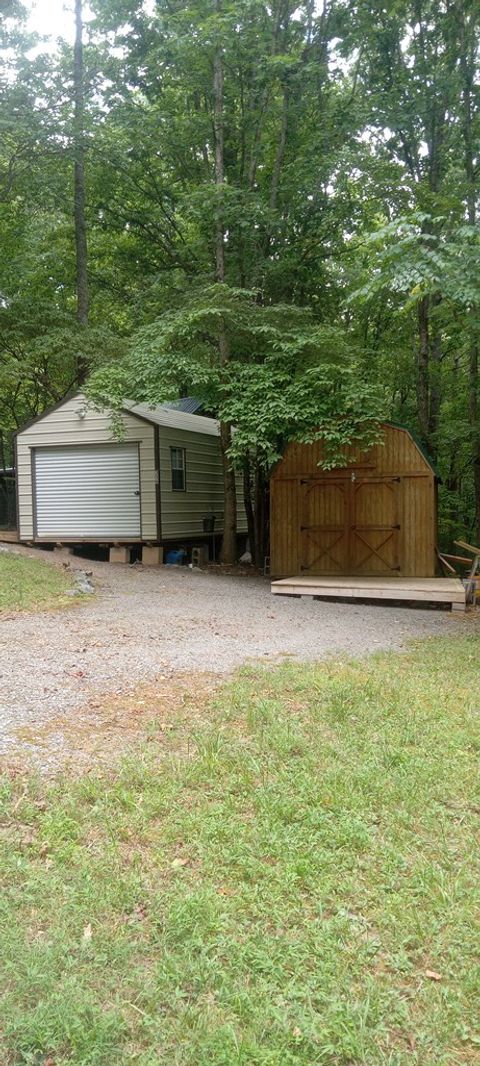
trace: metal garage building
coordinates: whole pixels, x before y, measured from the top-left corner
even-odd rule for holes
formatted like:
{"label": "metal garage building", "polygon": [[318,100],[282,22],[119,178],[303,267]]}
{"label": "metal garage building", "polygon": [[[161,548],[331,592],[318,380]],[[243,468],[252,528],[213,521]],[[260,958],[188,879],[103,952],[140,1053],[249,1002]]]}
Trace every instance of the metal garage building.
{"label": "metal garage building", "polygon": [[[215,532],[222,532],[223,512],[223,481],[218,424],[214,419],[176,409],[167,405],[151,409],[142,405],[130,405],[122,412],[123,431],[119,440],[113,435],[111,415],[88,407],[83,395],[79,393],[66,399],[20,430],[16,438],[16,458],[19,540],[35,542],[171,543],[180,539],[203,539],[205,515],[215,515]],[[238,501],[238,526],[240,533],[247,530],[240,483]]]}

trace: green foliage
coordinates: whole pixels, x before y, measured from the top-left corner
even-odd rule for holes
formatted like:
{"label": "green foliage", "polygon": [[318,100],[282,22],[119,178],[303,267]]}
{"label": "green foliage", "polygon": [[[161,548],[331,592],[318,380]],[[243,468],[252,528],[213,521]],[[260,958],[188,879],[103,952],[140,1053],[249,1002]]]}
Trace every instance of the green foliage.
{"label": "green foliage", "polygon": [[351,295],[353,301],[376,298],[389,292],[407,297],[405,306],[408,311],[410,305],[428,295],[440,295],[460,311],[478,309],[480,304],[480,236],[478,228],[464,224],[449,230],[447,218],[433,218],[426,213],[398,219],[375,232],[368,238],[367,245],[374,254],[369,259],[366,284]]}
{"label": "green foliage", "polygon": [[[326,457],[322,463],[324,470],[344,465],[347,447],[353,442],[366,449],[379,438],[379,421],[386,406],[379,387],[368,379],[362,366],[351,361],[347,364],[324,362],[317,366],[308,366],[291,373],[291,349],[286,359],[284,353],[275,353],[260,366],[240,366],[233,377],[227,400],[222,406],[222,416],[236,427],[230,452],[237,462],[252,454],[268,469],[281,456],[288,440],[296,440],[308,443],[321,438],[326,446]],[[321,350],[324,337],[309,339],[309,347],[318,342]],[[298,350],[301,359],[303,345]]]}
{"label": "green foliage", "polygon": [[[237,423],[233,452],[269,463],[293,432],[307,437],[315,423],[331,440],[332,462],[341,455],[343,433],[368,434],[379,412],[421,431],[442,472],[442,529],[470,535],[475,513],[480,524],[480,434],[478,363],[478,167],[475,160],[480,134],[478,79],[479,8],[472,0],[359,2],[334,0],[323,10],[311,2],[285,4],[284,0],[222,0],[217,10],[208,0],[159,0],[152,6],[137,0],[94,0],[85,42],[86,98],[85,128],[91,336],[82,338],[76,329],[72,209],[72,55],[64,43],[56,53],[43,51],[27,32],[20,4],[10,3],[1,27],[6,61],[0,84],[0,428],[6,453],[12,428],[65,392],[75,379],[77,355],[97,370],[91,391],[119,403],[123,394],[153,402],[189,390],[199,393],[211,410]],[[223,61],[224,184],[216,186],[212,61],[220,47]],[[225,234],[226,292],[215,292],[215,233],[220,214]],[[225,314],[233,362],[228,374],[220,371],[213,333]],[[420,361],[419,311],[424,313],[424,355]]]}
{"label": "green foliage", "polygon": [[[375,441],[383,411],[381,391],[368,377],[362,352],[355,357],[350,337],[339,327],[318,325],[307,310],[285,305],[264,306],[258,302],[254,293],[215,284],[191,293],[187,303],[165,314],[138,333],[126,360],[101,367],[90,379],[88,392],[93,403],[118,410],[127,400],[155,405],[177,397],[182,390],[195,394],[219,419],[235,426],[231,450],[232,459],[239,465],[251,454],[267,468],[278,459],[286,442],[294,438],[305,441],[321,437],[328,445],[327,467],[340,464],[344,457],[344,448],[354,440],[366,445]],[[218,322],[225,326],[230,340],[230,359],[226,366],[220,360],[218,348]]]}

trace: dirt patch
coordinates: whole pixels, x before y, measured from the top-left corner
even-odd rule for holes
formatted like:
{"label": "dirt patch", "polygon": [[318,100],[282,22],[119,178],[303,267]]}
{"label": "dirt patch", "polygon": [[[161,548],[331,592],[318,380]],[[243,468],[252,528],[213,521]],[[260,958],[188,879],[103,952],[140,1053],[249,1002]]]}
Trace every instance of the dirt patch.
{"label": "dirt patch", "polygon": [[66,769],[84,771],[92,767],[104,767],[114,764],[127,750],[131,751],[136,745],[155,740],[157,753],[189,754],[191,747],[190,735],[205,716],[205,710],[219,682],[218,676],[206,674],[189,674],[171,678],[159,677],[156,682],[140,686],[134,691],[120,695],[111,693],[90,701],[73,712],[58,714],[34,724],[17,726],[11,730],[11,744],[6,764],[9,769],[20,771],[28,760],[29,765],[51,773]]}

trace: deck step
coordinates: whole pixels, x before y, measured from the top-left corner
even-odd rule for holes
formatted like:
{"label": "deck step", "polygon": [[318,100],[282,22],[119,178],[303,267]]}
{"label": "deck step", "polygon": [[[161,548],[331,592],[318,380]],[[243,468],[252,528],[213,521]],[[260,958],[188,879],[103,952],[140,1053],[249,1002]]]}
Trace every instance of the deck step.
{"label": "deck step", "polygon": [[331,597],[349,599],[375,599],[397,601],[415,601],[435,603],[450,603],[453,610],[466,610],[466,595],[464,586],[459,578],[389,578],[373,577],[369,578],[355,577],[326,577],[298,575],[271,582],[271,594],[280,595],[319,597]]}

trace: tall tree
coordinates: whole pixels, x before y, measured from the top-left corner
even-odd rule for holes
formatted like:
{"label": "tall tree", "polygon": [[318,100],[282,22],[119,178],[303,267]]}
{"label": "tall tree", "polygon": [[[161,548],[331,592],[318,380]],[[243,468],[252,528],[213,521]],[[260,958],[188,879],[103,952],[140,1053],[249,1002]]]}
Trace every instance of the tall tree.
{"label": "tall tree", "polygon": [[[458,36],[458,49],[460,72],[460,108],[463,149],[466,207],[468,222],[473,229],[477,223],[477,206],[480,188],[480,166],[478,158],[478,148],[480,129],[480,93],[476,81],[480,24],[480,14],[477,5],[469,0],[461,0],[453,7]],[[475,525],[476,544],[480,544],[480,407],[479,352],[480,325],[477,312],[472,308],[469,313],[468,331],[469,335],[468,351],[469,373],[469,414],[474,491]]]}
{"label": "tall tree", "polygon": [[[85,98],[83,40],[83,19],[82,0],[75,0],[74,77],[73,75],[74,95],[73,139],[74,155],[74,215],[76,266],[76,313],[78,324],[82,327],[88,326],[89,299],[88,294],[87,257],[86,197],[85,176]],[[79,358],[77,366],[78,385],[84,383],[88,368],[84,358]]]}
{"label": "tall tree", "polygon": [[[9,0],[0,30],[6,35],[7,74],[0,80],[2,127],[0,154],[0,424],[5,432],[64,392],[90,366],[115,355],[128,343],[140,370],[127,376],[130,390],[141,380],[147,342],[158,352],[143,393],[156,403],[173,387],[168,361],[177,360],[174,390],[197,389],[221,421],[228,494],[231,459],[245,464],[252,544],[262,554],[266,473],[275,418],[285,437],[296,431],[286,412],[287,399],[299,433],[303,431],[298,395],[312,412],[307,383],[316,383],[318,419],[329,377],[305,368],[298,334],[287,359],[282,335],[262,335],[270,311],[285,323],[282,307],[310,309],[311,328],[338,329],[345,342],[341,365],[348,374],[348,349],[361,397],[360,379],[381,385],[391,415],[418,428],[437,458],[443,477],[441,508],[443,535],[480,528],[480,489],[478,253],[479,8],[472,0],[329,0],[321,7],[309,0],[172,0],[91,0],[88,48],[82,39],[82,6],[78,2],[75,56],[64,43],[57,52],[32,53],[16,0]],[[72,215],[72,166],[79,164],[79,217]],[[209,381],[194,368],[201,353],[208,353]],[[168,327],[170,314],[178,314],[178,342],[173,343]],[[317,358],[326,368],[325,349],[313,343]],[[179,322],[192,348],[188,357]]]}
{"label": "tall tree", "polygon": [[[215,141],[215,182],[217,197],[215,235],[215,276],[218,284],[225,285],[225,232],[223,198],[224,182],[224,78],[222,41],[218,40],[215,48],[213,66],[214,131]],[[229,564],[234,563],[236,556],[236,540],[237,518],[235,473],[230,454],[232,431],[231,424],[223,420],[220,423],[220,443],[222,458],[224,485],[224,506],[222,552],[222,562]],[[226,371],[230,360],[230,345],[225,318],[220,315],[218,327],[218,341],[221,367]],[[215,0],[215,10],[218,17],[222,15],[222,0]]]}

